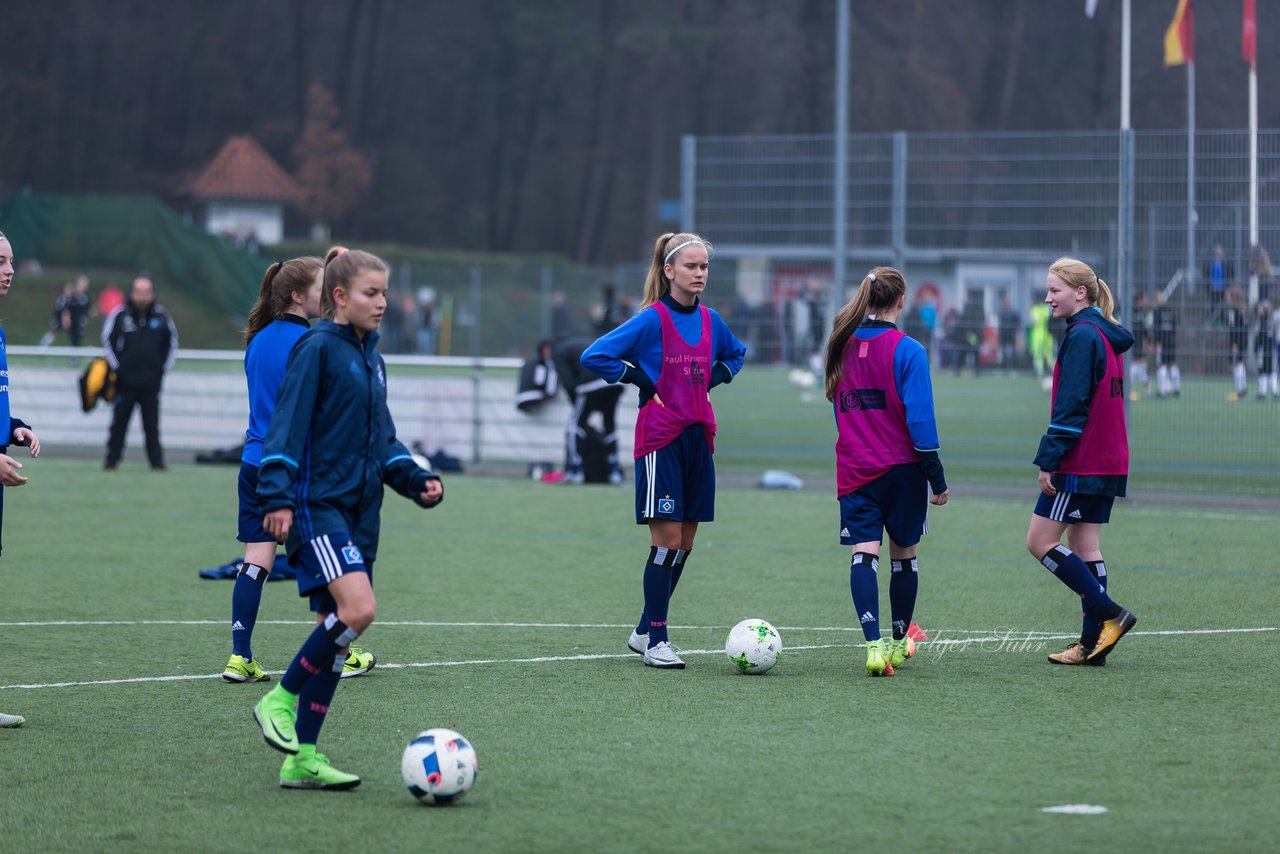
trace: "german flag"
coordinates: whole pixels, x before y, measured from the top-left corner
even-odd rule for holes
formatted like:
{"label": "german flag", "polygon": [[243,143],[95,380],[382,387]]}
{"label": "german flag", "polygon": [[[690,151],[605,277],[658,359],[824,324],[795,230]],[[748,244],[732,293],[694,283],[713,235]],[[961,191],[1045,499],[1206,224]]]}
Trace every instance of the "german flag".
{"label": "german flag", "polygon": [[1164,36],[1164,65],[1169,66],[1182,65],[1194,61],[1194,17],[1192,7],[1192,0],[1179,0],[1173,19]]}

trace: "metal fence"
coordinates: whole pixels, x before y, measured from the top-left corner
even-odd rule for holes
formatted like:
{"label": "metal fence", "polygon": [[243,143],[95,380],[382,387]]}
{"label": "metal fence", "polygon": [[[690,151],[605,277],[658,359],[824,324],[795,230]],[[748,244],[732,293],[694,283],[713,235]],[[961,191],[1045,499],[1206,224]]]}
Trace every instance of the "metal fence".
{"label": "metal fence", "polygon": [[[387,356],[388,369],[395,377],[388,390],[388,403],[401,440],[430,454],[440,450],[469,464],[488,462],[516,463],[547,462],[560,466],[564,458],[565,430],[572,413],[566,399],[560,395],[532,413],[519,412],[514,405],[519,359],[400,356]],[[173,370],[166,376],[161,401],[161,421],[165,447],[177,458],[220,449],[238,448],[243,439],[249,411],[241,351],[180,350]],[[9,346],[10,365],[21,380],[10,386],[12,410],[37,428],[43,444],[53,447],[104,447],[112,415],[111,405],[102,403],[87,413],[81,411],[78,389],[79,372],[99,351],[93,348]],[[624,457],[630,453],[635,407],[619,407],[619,441]],[[126,460],[142,460],[143,439],[139,417],[134,417],[126,435]]]}
{"label": "metal fence", "polygon": [[[1057,257],[1070,254],[1091,264],[1116,292],[1121,318],[1140,338],[1129,358],[1130,423],[1147,444],[1172,461],[1184,436],[1163,423],[1200,424],[1229,459],[1221,466],[1197,466],[1192,479],[1223,478],[1220,489],[1258,491],[1258,473],[1274,477],[1280,402],[1276,322],[1270,300],[1280,297],[1267,248],[1280,243],[1280,130],[1264,130],[1258,135],[1258,247],[1249,241],[1249,137],[1246,131],[1201,131],[1195,135],[1194,164],[1189,164],[1186,133],[1157,131],[966,134],[852,134],[846,154],[849,282],[842,293],[832,294],[834,146],[832,136],[686,137],[683,147],[682,192],[683,226],[715,240],[721,261],[735,266],[736,301],[728,313],[758,362],[787,362],[803,369],[824,341],[830,314],[869,266],[889,263],[903,269],[913,287],[904,324],[933,351],[935,371],[968,375],[991,371],[1026,375],[1037,369],[1028,354],[1032,305],[1042,300],[1046,267]],[[1001,434],[979,430],[960,438],[991,455],[983,437]],[[1151,398],[1176,400],[1162,409]]]}

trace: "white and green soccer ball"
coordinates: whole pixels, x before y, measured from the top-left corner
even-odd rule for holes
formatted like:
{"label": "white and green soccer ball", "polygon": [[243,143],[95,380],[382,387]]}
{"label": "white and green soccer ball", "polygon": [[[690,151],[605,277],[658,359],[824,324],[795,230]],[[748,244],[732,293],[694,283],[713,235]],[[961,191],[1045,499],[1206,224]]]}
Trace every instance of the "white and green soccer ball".
{"label": "white and green soccer ball", "polygon": [[776,629],[767,621],[756,618],[750,618],[740,622],[731,630],[725,645],[726,655],[737,672],[747,674],[763,674],[775,665],[782,650],[782,642]]}

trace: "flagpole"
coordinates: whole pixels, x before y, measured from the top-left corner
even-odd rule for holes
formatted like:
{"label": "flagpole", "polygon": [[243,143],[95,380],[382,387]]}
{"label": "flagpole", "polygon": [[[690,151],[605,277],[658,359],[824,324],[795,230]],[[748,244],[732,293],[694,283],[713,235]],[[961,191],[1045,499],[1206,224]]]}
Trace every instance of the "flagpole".
{"label": "flagpole", "polygon": [[835,107],[833,143],[833,272],[832,290],[829,297],[830,310],[827,325],[832,325],[845,300],[847,271],[848,236],[847,231],[847,164],[848,128],[850,0],[837,0]]}
{"label": "flagpole", "polygon": [[1258,203],[1257,124],[1258,120],[1257,101],[1257,75],[1256,60],[1250,63],[1249,82],[1249,119],[1250,141],[1250,248],[1249,305],[1256,304],[1259,294],[1259,283],[1256,266],[1252,263],[1259,244]]}
{"label": "flagpole", "polygon": [[1186,234],[1186,253],[1184,277],[1194,292],[1196,279],[1196,217],[1195,152],[1195,62],[1189,57],[1185,64],[1187,71],[1187,211]]}
{"label": "flagpole", "polygon": [[1133,297],[1129,271],[1130,255],[1129,251],[1133,173],[1130,144],[1131,128],[1130,120],[1131,60],[1131,33],[1130,20],[1131,0],[1123,0],[1122,11],[1121,102],[1119,144],[1119,188],[1117,234],[1117,263],[1116,277],[1122,301],[1122,320],[1132,325],[1131,309]]}
{"label": "flagpole", "polygon": [[1122,9],[1122,46],[1121,69],[1121,106],[1120,127],[1121,131],[1130,129],[1131,58],[1131,0],[1123,0]]}

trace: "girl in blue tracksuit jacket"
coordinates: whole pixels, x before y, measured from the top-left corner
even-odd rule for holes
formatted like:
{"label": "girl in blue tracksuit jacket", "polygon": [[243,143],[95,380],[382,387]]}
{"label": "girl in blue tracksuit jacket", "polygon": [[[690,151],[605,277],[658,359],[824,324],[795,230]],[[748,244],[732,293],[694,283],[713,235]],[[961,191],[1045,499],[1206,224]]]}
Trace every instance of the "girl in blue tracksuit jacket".
{"label": "girl in blue tracksuit jacket", "polygon": [[244,559],[235,579],[232,595],[232,653],[222,675],[229,682],[266,681],[269,677],[252,653],[252,637],[261,601],[263,586],[274,564],[278,543],[262,526],[264,515],[256,492],[263,445],[289,355],[294,345],[309,328],[309,318],[320,316],[319,303],[324,264],[319,257],[302,257],[272,264],[265,273],[258,298],[250,313],[244,334],[245,350],[244,364],[249,402],[249,417],[238,480],[238,540],[244,544]]}
{"label": "girl in blue tracksuit jacket", "polygon": [[360,777],[335,769],[315,746],[344,664],[338,654],[370,626],[376,614],[370,576],[376,555],[384,483],[424,507],[436,506],[444,496],[439,478],[418,466],[397,436],[387,404],[385,364],[376,349],[378,327],[386,308],[388,265],[372,254],[338,247],[326,256],[321,303],[322,320],[298,340],[291,353],[263,448],[258,485],[266,532],[287,545],[290,562],[296,568],[300,595],[310,595],[313,609],[324,617],[300,649],[279,682],[256,706],[253,713],[268,744],[288,755],[280,772],[280,785],[287,788],[351,789],[360,784]]}

